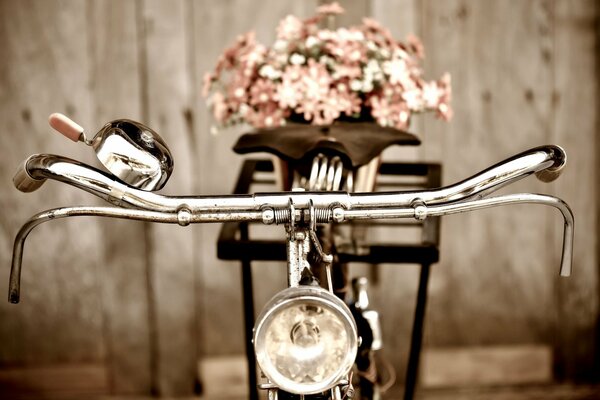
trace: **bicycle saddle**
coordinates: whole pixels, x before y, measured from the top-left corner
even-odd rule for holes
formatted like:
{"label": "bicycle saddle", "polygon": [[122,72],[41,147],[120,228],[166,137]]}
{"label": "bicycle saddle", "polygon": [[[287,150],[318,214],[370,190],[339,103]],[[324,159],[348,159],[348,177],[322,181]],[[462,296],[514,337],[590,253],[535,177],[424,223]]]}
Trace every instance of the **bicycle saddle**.
{"label": "bicycle saddle", "polygon": [[285,128],[266,128],[242,135],[232,149],[239,154],[246,154],[256,152],[265,152],[273,154],[289,162],[299,161],[303,159],[310,159],[318,153],[330,154],[339,156],[347,167],[354,169],[366,164],[392,144],[405,145],[420,145],[420,140],[413,134],[393,128],[383,127],[370,123],[346,123],[329,126],[301,125],[286,126]]}

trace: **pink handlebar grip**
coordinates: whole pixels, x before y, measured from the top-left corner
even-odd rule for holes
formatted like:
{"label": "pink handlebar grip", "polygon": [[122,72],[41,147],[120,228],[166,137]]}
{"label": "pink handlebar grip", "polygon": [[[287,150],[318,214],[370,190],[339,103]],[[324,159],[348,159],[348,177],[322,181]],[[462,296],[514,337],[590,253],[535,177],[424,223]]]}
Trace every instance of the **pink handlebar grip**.
{"label": "pink handlebar grip", "polygon": [[66,116],[62,114],[58,113],[54,113],[49,116],[49,123],[51,127],[66,137],[75,142],[79,141],[84,130],[82,127]]}

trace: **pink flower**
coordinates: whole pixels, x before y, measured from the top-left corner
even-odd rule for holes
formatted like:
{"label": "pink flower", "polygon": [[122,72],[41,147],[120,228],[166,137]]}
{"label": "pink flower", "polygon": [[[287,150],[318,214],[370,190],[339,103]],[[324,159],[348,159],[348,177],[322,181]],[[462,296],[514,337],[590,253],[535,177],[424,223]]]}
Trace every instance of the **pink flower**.
{"label": "pink flower", "polygon": [[212,105],[213,109],[213,114],[215,118],[219,123],[223,123],[227,119],[229,112],[224,96],[219,92],[215,92],[211,98]]}
{"label": "pink flower", "polygon": [[281,82],[277,85],[275,97],[282,108],[289,108],[293,109],[296,108],[303,98],[304,92],[303,86],[301,80],[303,73],[303,67],[296,65],[288,65],[283,73]]}
{"label": "pink flower", "polygon": [[412,34],[407,35],[407,40],[408,46],[411,51],[417,58],[422,59],[425,57],[424,47],[420,39],[416,36]]}
{"label": "pink flower", "polygon": [[314,99],[305,99],[296,107],[295,111],[303,115],[304,119],[309,122],[312,121],[313,123],[318,124],[314,119],[318,118],[319,113],[320,113],[318,101]]}
{"label": "pink flower", "polygon": [[324,65],[318,62],[313,59],[309,59],[307,65],[301,71],[301,80],[306,98],[313,99],[320,99],[327,96],[332,79],[329,73]]}
{"label": "pink flower", "polygon": [[250,99],[249,103],[252,105],[256,105],[261,103],[265,103],[273,101],[275,97],[275,90],[276,88],[272,81],[264,79],[258,79],[253,84],[250,89]]}
{"label": "pink flower", "polygon": [[423,99],[422,94],[423,96],[422,90],[418,88],[414,88],[409,90],[403,91],[401,94],[402,99],[406,104],[408,108],[412,111],[419,111],[423,109]]}
{"label": "pink flower", "polygon": [[394,127],[398,129],[407,129],[410,117],[410,111],[405,103],[401,101],[393,102],[389,102],[388,99],[376,96],[372,96],[369,100],[371,107],[371,114],[380,125]]}
{"label": "pink flower", "polygon": [[280,126],[285,123],[285,118],[289,116],[289,111],[281,109],[276,102],[267,102],[254,109],[249,110],[247,119],[250,124],[257,128],[273,127]]}
{"label": "pink flower", "polygon": [[441,90],[441,94],[437,108],[437,115],[444,120],[449,121],[453,116],[453,111],[450,106],[451,96],[451,78],[449,73],[445,73],[438,82],[438,86]]}
{"label": "pink flower", "polygon": [[340,5],[338,2],[334,2],[330,3],[324,4],[317,8],[317,13],[323,15],[336,15],[344,13],[345,11]]}
{"label": "pink flower", "polygon": [[448,120],[452,117],[450,78],[447,74],[437,81],[424,81],[420,61],[424,56],[423,45],[417,37],[409,35],[404,43],[395,40],[390,32],[373,19],[365,18],[360,26],[331,30],[319,28],[323,20],[344,12],[338,2],[320,6],[316,15],[305,20],[289,15],[282,19],[277,27],[277,39],[271,48],[257,42],[253,31],[241,36],[219,57],[215,70],[203,76],[202,94],[210,99],[209,104],[216,120],[223,126],[246,122],[256,127],[279,126],[291,115],[301,115],[305,121],[314,124],[330,124],[344,116],[362,115],[369,112],[380,125],[406,128],[412,112],[435,111],[438,117]]}
{"label": "pink flower", "polygon": [[336,88],[331,91],[331,95],[335,96],[340,112],[344,113],[345,115],[350,116],[360,113],[361,109],[361,100],[359,96],[354,92],[350,91],[349,87],[343,83],[339,83]]}
{"label": "pink flower", "polygon": [[276,30],[277,32],[277,38],[280,39],[289,41],[299,39],[303,36],[303,25],[302,21],[298,18],[292,15],[288,15],[283,19],[280,22]]}
{"label": "pink flower", "polygon": [[437,82],[429,82],[424,84],[422,90],[422,95],[423,99],[424,107],[432,109],[436,108],[439,103],[441,97],[443,93],[438,86]]}
{"label": "pink flower", "polygon": [[329,39],[325,42],[324,47],[327,52],[331,54],[342,64],[353,64],[358,65],[359,61],[365,63],[368,61],[366,56],[367,52],[367,49],[362,41],[357,39],[356,34],[362,32],[355,30],[351,31],[340,27],[337,31],[333,32]]}
{"label": "pink flower", "polygon": [[234,45],[224,51],[219,60],[217,67],[217,75],[219,75],[222,70],[231,68],[237,64],[237,59],[248,50],[245,49],[255,46],[255,32],[251,31],[243,35],[239,35]]}
{"label": "pink flower", "polygon": [[227,100],[231,108],[236,112],[240,105],[248,102],[249,96],[248,89],[252,81],[247,77],[239,73],[238,73],[226,87]]}
{"label": "pink flower", "polygon": [[203,97],[207,97],[210,91],[210,88],[215,77],[212,73],[206,72],[203,77],[202,95]]}
{"label": "pink flower", "polygon": [[355,79],[359,79],[362,74],[362,70],[359,65],[336,64],[334,67],[333,75],[335,79],[346,79],[350,80]]}
{"label": "pink flower", "polygon": [[377,44],[380,47],[386,48],[390,48],[395,47],[396,43],[390,31],[383,27],[375,20],[371,18],[366,17],[362,19],[363,24],[358,28],[363,31],[367,40],[370,40]]}

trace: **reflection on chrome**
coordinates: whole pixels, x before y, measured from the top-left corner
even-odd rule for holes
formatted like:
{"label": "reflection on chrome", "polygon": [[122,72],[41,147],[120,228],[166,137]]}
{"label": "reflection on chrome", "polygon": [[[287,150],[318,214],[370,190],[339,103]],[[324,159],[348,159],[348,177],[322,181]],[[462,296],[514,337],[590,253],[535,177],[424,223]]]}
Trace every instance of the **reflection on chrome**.
{"label": "reflection on chrome", "polygon": [[158,134],[143,124],[131,120],[121,119],[106,124],[94,137],[90,142],[100,162],[117,178],[130,186],[147,191],[159,190],[164,186],[173,170],[173,159],[167,146]]}

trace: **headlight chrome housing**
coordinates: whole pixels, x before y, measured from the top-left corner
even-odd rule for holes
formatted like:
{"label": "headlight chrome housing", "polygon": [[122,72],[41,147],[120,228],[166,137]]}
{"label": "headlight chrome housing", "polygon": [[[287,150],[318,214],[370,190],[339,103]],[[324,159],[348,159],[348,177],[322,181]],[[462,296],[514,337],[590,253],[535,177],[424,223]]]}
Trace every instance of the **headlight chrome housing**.
{"label": "headlight chrome housing", "polygon": [[254,331],[254,346],[258,364],[263,372],[270,381],[285,391],[296,394],[310,394],[319,393],[331,388],[348,374],[356,358],[358,342],[356,325],[350,311],[344,302],[326,290],[318,287],[301,286],[285,289],[270,300],[259,316]]}

